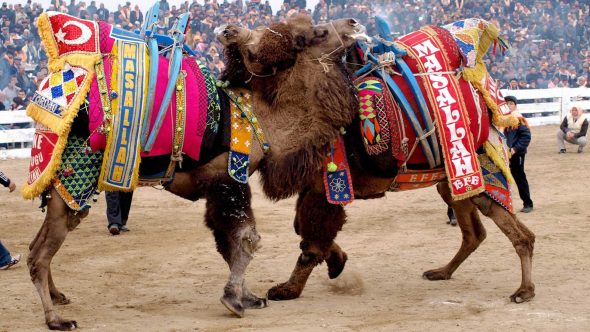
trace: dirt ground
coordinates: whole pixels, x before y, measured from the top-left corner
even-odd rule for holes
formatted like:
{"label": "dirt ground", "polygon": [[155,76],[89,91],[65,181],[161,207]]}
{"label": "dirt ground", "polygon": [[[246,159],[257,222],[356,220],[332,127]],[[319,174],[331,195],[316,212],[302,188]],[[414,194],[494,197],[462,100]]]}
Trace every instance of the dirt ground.
{"label": "dirt ground", "polygon": [[[140,188],[134,198],[129,224],[131,232],[116,237],[110,236],[106,229],[105,202],[102,194],[90,214],[69,237],[53,261],[53,275],[58,288],[72,300],[71,304],[57,308],[63,317],[76,319],[81,330],[122,331],[464,331],[590,331],[590,287],[587,280],[590,269],[590,220],[588,208],[590,150],[578,155],[572,146],[566,155],[558,155],[555,142],[556,126],[533,127],[533,142],[527,155],[526,166],[535,207],[533,213],[517,215],[536,235],[533,275],[537,295],[530,303],[512,304],[508,298],[518,287],[521,277],[519,260],[509,241],[488,218],[483,219],[488,232],[487,240],[455,273],[451,280],[433,282],[420,278],[423,271],[446,264],[458,249],[461,239],[459,228],[446,225],[446,209],[433,188],[403,193],[389,193],[386,198],[369,201],[357,201],[347,208],[349,219],[337,241],[350,256],[345,271],[334,281],[328,279],[325,265],[316,268],[299,300],[271,303],[267,309],[247,311],[243,319],[233,317],[219,301],[229,271],[215,248],[212,234],[203,224],[204,201],[193,203],[152,188]],[[263,196],[254,177],[254,208],[262,238],[262,247],[249,267],[247,279],[252,290],[261,296],[272,286],[287,279],[299,254],[299,238],[293,233],[294,199],[273,203]],[[26,264],[20,264],[7,271],[0,271],[0,331],[40,331],[45,328],[42,305],[29,277]],[[29,244],[44,219],[37,201],[24,201],[19,194],[3,190],[0,194],[0,238],[13,254],[22,253],[25,262]],[[0,161],[0,168],[20,184],[25,180],[28,160]],[[515,205],[519,210],[523,203],[515,197]]]}

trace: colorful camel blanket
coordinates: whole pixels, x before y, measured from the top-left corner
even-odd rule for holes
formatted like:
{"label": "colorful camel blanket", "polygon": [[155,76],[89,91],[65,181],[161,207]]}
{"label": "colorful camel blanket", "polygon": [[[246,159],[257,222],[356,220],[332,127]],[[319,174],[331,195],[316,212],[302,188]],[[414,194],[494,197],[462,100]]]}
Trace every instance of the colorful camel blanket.
{"label": "colorful camel blanket", "polygon": [[453,199],[461,199],[471,197],[485,191],[483,180],[477,157],[476,149],[487,137],[489,125],[486,112],[477,95],[467,82],[462,85],[460,80],[456,78],[456,70],[460,67],[461,57],[453,38],[446,30],[434,27],[426,27],[402,37],[396,42],[407,51],[406,61],[413,72],[425,74],[418,77],[423,94],[426,98],[431,112],[435,116],[439,139],[445,158],[445,167],[450,186]]}
{"label": "colorful camel blanket", "polygon": [[[49,56],[48,66],[51,72],[40,86],[26,112],[38,123],[27,184],[23,188],[23,197],[31,199],[39,195],[51,184],[62,164],[62,154],[68,144],[69,132],[82,104],[87,101],[90,136],[85,143],[95,151],[105,150],[98,187],[102,190],[133,190],[137,184],[139,163],[142,156],[155,156],[175,153],[180,157],[184,152],[194,160],[199,160],[200,148],[205,131],[216,132],[220,117],[220,108],[215,81],[206,68],[195,59],[189,57],[183,58],[177,89],[183,87],[172,99],[161,130],[153,148],[149,154],[141,154],[139,143],[144,112],[149,68],[148,53],[142,39],[136,35],[113,27],[106,23],[83,20],[58,12],[46,12],[38,18],[37,23],[42,40]],[[164,88],[167,84],[168,60],[160,56],[154,109],[158,109],[162,101]],[[173,111],[179,108],[184,109],[182,116]],[[152,114],[151,125],[157,114]]]}

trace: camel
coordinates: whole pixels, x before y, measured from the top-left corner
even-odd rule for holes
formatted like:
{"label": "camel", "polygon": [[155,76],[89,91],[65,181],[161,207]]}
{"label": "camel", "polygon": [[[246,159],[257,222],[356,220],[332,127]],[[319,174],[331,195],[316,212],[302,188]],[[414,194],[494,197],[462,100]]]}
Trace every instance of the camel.
{"label": "camel", "polygon": [[[229,126],[221,126],[216,141],[218,145],[213,148],[209,157],[196,161],[185,157],[185,167],[176,171],[174,179],[164,187],[168,192],[191,201],[206,199],[205,222],[214,235],[218,251],[229,266],[230,274],[221,298],[222,304],[238,317],[243,317],[246,309],[255,309],[267,307],[267,300],[253,294],[246,285],[244,275],[260,240],[251,206],[251,192],[248,184],[237,182],[228,175],[228,146],[218,143],[229,136]],[[270,143],[273,156],[291,157],[294,165],[301,165],[294,160],[299,158],[315,160],[320,156],[313,151],[306,155],[297,154],[301,149],[300,141],[290,141],[293,135],[302,137],[300,129],[291,126],[291,113],[305,112],[310,113],[334,104],[344,109],[354,108],[356,104],[351,80],[343,80],[345,67],[327,74],[330,83],[326,85],[326,79],[308,83],[307,78],[322,67],[303,51],[317,37],[310,21],[296,18],[260,31],[272,34],[283,33],[288,38],[277,45],[275,57],[267,57],[264,61],[285,63],[287,58],[293,58],[296,53],[303,53],[297,57],[298,61],[287,65],[291,74],[289,81],[290,89],[306,86],[298,95],[289,93],[284,96],[292,101],[306,97],[303,91],[312,91],[323,98],[309,101],[307,105],[295,104],[291,107],[282,107],[282,113],[278,113],[262,99],[253,103],[258,120],[264,124],[264,131]],[[56,286],[51,274],[51,262],[68,235],[89,214],[88,210],[80,212],[70,208],[60,196],[54,186],[48,186],[41,198],[47,210],[43,224],[30,245],[30,252],[27,262],[32,281],[40,296],[48,328],[54,330],[74,330],[79,324],[73,319],[62,318],[57,312],[55,305],[65,305],[71,302]],[[352,46],[356,34],[365,30],[355,20],[339,25],[345,47]],[[253,72],[241,71],[234,61],[225,77],[234,81],[247,79],[248,75],[256,76],[258,85],[264,81],[264,73],[254,68]],[[264,147],[254,143],[250,156],[250,173],[258,169],[265,154]],[[77,116],[70,135],[80,135],[85,138],[89,135],[87,120]],[[219,87],[217,91],[222,105],[222,118],[228,118],[230,97]],[[318,123],[320,130],[326,119],[334,122],[334,128],[348,124],[352,120],[347,113],[338,119],[331,116]],[[311,146],[319,139],[324,147],[334,135],[330,130],[325,137],[309,136],[307,143]],[[274,77],[269,77],[272,85],[260,86],[261,91],[252,91],[258,96],[273,93]],[[313,126],[316,120],[312,119],[302,120],[300,126]],[[339,97],[328,92],[335,90],[349,91]],[[141,165],[148,165],[157,162],[150,158],[144,158]],[[232,57],[232,47],[227,49],[227,56]],[[289,46],[288,55],[281,52]],[[304,167],[296,171],[308,172]],[[270,161],[264,169],[269,170]],[[275,94],[268,98],[277,98]]]}
{"label": "camel", "polygon": [[[300,247],[301,253],[289,279],[271,288],[266,295],[272,300],[290,300],[300,296],[313,269],[322,262],[327,262],[329,278],[336,278],[342,271],[348,257],[334,240],[346,221],[346,214],[343,206],[328,203],[322,179],[322,162],[334,138],[344,131],[347,155],[356,199],[371,199],[383,197],[399,171],[394,162],[386,171],[362,162],[369,159],[360,139],[357,116],[358,104],[354,97],[352,77],[342,60],[347,50],[346,36],[341,29],[347,24],[355,24],[354,20],[337,20],[327,24],[315,26],[309,38],[294,38],[294,47],[303,50],[297,53],[283,51],[284,61],[276,61],[276,43],[270,38],[281,39],[281,34],[272,35],[263,30],[250,30],[233,26],[225,27],[220,40],[229,48],[237,49],[241,57],[231,57],[229,68],[246,75],[247,82],[251,86],[263,127],[273,134],[271,140],[280,147],[273,148],[259,166],[264,193],[271,199],[278,200],[298,194],[294,222],[295,231],[301,238]],[[532,260],[535,236],[517,217],[483,194],[460,200],[452,200],[448,179],[437,183],[437,189],[442,199],[455,210],[462,235],[461,246],[450,262],[441,267],[425,271],[422,276],[429,280],[448,280],[467,257],[486,239],[486,231],[479,217],[479,212],[491,219],[510,240],[521,262],[521,284],[510,297],[512,302],[519,303],[532,300],[535,288],[531,278]],[[310,110],[309,101],[322,101],[319,109]],[[338,79],[347,85],[340,89],[332,88]],[[314,90],[310,85],[325,85],[325,90]],[[244,84],[237,75],[231,84]],[[346,93],[348,103],[334,103],[341,100]],[[240,59],[232,65],[231,60]]]}

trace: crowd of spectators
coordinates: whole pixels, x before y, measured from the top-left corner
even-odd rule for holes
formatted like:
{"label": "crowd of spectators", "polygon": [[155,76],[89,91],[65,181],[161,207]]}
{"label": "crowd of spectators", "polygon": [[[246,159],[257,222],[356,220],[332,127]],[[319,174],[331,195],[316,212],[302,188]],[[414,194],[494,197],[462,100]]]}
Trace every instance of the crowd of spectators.
{"label": "crowd of spectators", "polygon": [[[224,67],[220,45],[214,37],[213,30],[220,25],[230,23],[239,24],[251,28],[283,20],[297,13],[309,13],[317,24],[341,17],[353,17],[364,23],[372,34],[374,14],[385,17],[398,37],[428,24],[441,25],[469,17],[480,17],[495,23],[511,46],[509,53],[490,55],[485,59],[493,76],[500,81],[502,87],[518,89],[585,86],[589,78],[590,52],[590,5],[587,1],[519,0],[320,0],[313,9],[306,9],[307,0],[285,0],[280,9],[274,13],[268,1],[260,0],[243,1],[193,0],[171,4],[166,0],[160,0],[160,24],[159,33],[165,34],[180,13],[191,12],[191,19],[186,41],[208,65],[214,74],[218,74]],[[45,10],[56,10],[86,19],[102,20],[125,29],[134,30],[141,26],[144,14],[137,4],[122,3],[115,8],[106,8],[104,4],[93,1],[86,2],[77,0],[53,0],[47,9],[28,0],[25,4],[2,4],[0,14],[0,110],[23,109],[39,82],[47,75],[47,57],[42,49],[34,23],[35,18]]]}

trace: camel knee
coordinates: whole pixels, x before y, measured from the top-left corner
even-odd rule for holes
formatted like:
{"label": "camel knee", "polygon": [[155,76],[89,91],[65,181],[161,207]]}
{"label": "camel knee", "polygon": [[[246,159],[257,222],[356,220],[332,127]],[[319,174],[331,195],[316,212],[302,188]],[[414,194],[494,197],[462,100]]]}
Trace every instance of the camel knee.
{"label": "camel knee", "polygon": [[513,241],[513,245],[516,251],[519,255],[532,255],[533,251],[534,251],[535,235],[532,233],[528,234],[523,234],[523,236],[519,237],[517,240]]}
{"label": "camel knee", "polygon": [[253,226],[249,226],[244,229],[241,233],[240,237],[243,249],[247,253],[251,256],[260,248],[259,241],[260,243],[261,238],[259,234]]}

